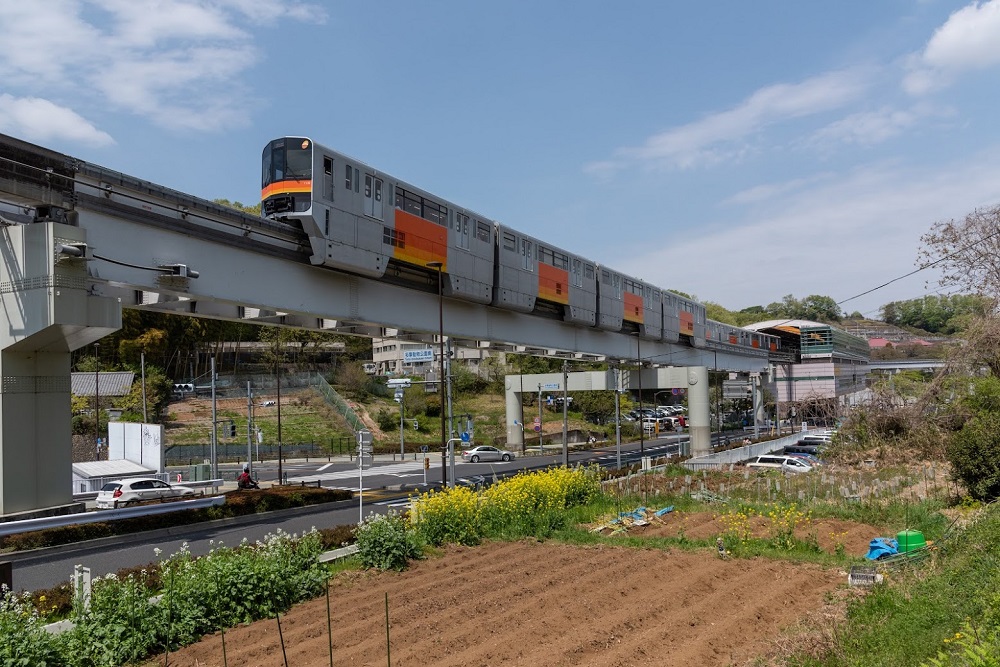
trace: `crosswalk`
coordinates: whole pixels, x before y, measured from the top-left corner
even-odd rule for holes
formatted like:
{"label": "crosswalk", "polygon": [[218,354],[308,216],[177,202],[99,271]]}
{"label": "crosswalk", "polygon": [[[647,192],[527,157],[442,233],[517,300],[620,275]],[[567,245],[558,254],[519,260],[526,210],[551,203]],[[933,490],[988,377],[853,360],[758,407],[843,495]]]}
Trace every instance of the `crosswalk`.
{"label": "crosswalk", "polygon": [[[326,472],[318,472],[311,474],[287,478],[290,484],[323,482],[348,479],[358,479],[359,471],[355,468],[346,470]],[[365,471],[365,475],[394,475],[398,476],[423,471],[423,461],[405,461],[386,465],[377,466]]]}

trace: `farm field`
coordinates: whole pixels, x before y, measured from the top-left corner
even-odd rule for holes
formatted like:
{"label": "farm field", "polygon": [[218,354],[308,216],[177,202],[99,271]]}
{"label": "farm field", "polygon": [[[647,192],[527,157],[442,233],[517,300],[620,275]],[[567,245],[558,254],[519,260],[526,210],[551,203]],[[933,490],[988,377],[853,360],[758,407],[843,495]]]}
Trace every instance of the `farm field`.
{"label": "farm field", "polygon": [[[722,560],[710,548],[695,551],[624,548],[613,546],[613,538],[596,546],[577,546],[532,540],[487,543],[476,547],[448,546],[440,557],[414,562],[405,572],[346,572],[333,579],[330,590],[335,665],[386,666],[386,594],[388,598],[392,665],[478,666],[521,665],[585,665],[622,667],[632,665],[743,665],[772,651],[802,619],[835,613],[836,601],[844,592],[846,572],[770,559]],[[290,667],[321,667],[329,664],[326,600],[322,597],[294,607],[280,622]],[[274,618],[225,632],[227,663],[280,667],[285,664]],[[169,665],[208,667],[223,666],[221,637],[216,634],[169,656]],[[162,654],[149,664],[163,664]]]}

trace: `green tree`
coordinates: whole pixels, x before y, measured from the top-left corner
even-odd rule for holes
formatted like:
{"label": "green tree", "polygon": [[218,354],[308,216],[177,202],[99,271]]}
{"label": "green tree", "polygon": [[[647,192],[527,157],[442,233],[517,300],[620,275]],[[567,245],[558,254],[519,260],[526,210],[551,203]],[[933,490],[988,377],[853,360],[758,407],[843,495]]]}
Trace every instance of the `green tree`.
{"label": "green tree", "polygon": [[954,436],[947,450],[947,456],[952,468],[953,473],[962,483],[974,499],[987,502],[1000,497],[1000,413],[992,412],[981,412],[968,421]]}

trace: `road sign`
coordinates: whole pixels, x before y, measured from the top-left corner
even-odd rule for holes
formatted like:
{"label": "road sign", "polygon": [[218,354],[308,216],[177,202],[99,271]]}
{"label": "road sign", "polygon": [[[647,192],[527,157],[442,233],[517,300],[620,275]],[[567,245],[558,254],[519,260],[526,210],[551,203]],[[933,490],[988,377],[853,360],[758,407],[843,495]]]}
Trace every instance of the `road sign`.
{"label": "road sign", "polygon": [[360,445],[371,445],[373,441],[372,433],[366,429],[364,429],[357,432],[357,440]]}
{"label": "road sign", "polygon": [[542,389],[547,390],[556,390],[560,388],[560,384],[558,383],[545,383],[547,384],[542,384]]}
{"label": "road sign", "polygon": [[393,387],[405,388],[411,386],[411,380],[407,378],[402,379],[391,379],[387,380],[387,387]]}
{"label": "road sign", "polygon": [[427,453],[429,450],[428,446],[426,445],[421,445],[420,448],[421,453]]}
{"label": "road sign", "polygon": [[372,467],[374,458],[372,454],[368,453],[369,454],[362,454],[359,458],[360,466],[362,470],[367,470]]}
{"label": "road sign", "polygon": [[533,421],[536,426],[540,424],[541,420],[541,418],[537,416],[536,416]]}
{"label": "road sign", "polygon": [[540,432],[541,428],[540,424],[537,424],[537,423],[533,426],[533,430],[537,432]]}
{"label": "road sign", "polygon": [[469,432],[466,431],[461,433],[460,437],[462,441],[463,442],[468,443],[470,440],[470,436]]}

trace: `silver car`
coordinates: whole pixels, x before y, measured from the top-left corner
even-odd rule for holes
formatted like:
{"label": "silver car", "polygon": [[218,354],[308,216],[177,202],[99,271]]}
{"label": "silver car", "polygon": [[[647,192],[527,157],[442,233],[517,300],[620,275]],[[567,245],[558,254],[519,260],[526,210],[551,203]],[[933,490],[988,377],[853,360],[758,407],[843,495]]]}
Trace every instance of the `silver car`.
{"label": "silver car", "polygon": [[178,497],[195,496],[195,490],[189,487],[178,485],[172,485],[155,478],[129,478],[106,483],[98,493],[96,503],[97,509],[109,509],[128,506],[147,500],[159,500]]}
{"label": "silver car", "polygon": [[462,452],[462,460],[465,462],[477,463],[481,461],[500,461],[507,462],[512,460],[516,457],[514,453],[506,450],[501,450],[495,447],[489,446],[477,446]]}

